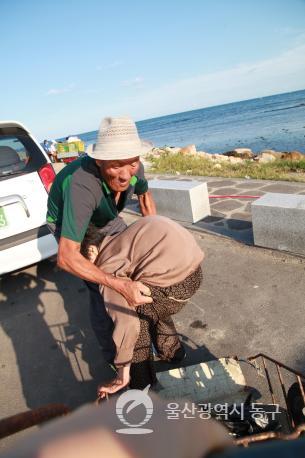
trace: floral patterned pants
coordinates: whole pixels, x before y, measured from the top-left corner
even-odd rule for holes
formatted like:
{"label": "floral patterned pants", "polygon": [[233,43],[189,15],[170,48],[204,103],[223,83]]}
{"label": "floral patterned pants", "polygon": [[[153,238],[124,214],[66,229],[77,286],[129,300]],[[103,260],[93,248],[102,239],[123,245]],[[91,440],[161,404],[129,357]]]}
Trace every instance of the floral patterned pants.
{"label": "floral patterned pants", "polygon": [[140,333],[135,346],[131,367],[131,380],[130,387],[136,389],[143,389],[149,384],[153,384],[156,380],[155,372],[153,362],[152,343],[158,353],[159,357],[164,360],[170,360],[181,347],[180,341],[173,321],[171,315],[178,313],[195,293],[198,289],[202,280],[202,271],[200,266],[184,280],[169,287],[160,287],[147,285],[151,291],[153,302],[149,304],[144,304],[136,308],[140,321]]}

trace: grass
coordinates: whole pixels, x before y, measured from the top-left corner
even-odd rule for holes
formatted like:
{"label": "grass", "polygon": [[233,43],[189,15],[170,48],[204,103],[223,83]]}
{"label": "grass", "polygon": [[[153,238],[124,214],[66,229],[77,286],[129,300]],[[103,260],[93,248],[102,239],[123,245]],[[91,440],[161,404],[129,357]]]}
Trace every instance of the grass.
{"label": "grass", "polygon": [[171,154],[165,152],[159,157],[155,157],[151,155],[147,158],[151,164],[150,172],[155,173],[179,174],[195,176],[209,176],[234,178],[242,178],[249,177],[253,179],[279,180],[290,181],[305,182],[305,159],[297,162],[286,160],[278,160],[264,164],[246,160],[241,163],[233,164],[226,162],[218,162],[222,167],[216,166],[216,162],[197,156],[186,155],[181,153]]}

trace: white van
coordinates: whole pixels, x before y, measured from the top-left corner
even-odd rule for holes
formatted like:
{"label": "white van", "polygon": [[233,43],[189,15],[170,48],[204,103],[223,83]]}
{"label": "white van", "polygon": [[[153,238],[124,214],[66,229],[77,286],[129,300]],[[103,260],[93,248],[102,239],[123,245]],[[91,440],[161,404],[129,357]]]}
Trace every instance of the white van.
{"label": "white van", "polygon": [[55,176],[54,170],[47,155],[39,144],[22,124],[14,121],[0,121],[0,275],[25,267],[56,254],[57,250],[57,244],[55,238],[50,233],[46,225],[46,217],[48,193]]}

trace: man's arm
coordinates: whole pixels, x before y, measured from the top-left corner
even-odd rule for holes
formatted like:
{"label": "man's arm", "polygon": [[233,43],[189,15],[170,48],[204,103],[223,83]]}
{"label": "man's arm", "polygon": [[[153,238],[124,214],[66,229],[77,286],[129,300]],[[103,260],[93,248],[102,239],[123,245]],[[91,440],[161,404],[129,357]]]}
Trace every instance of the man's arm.
{"label": "man's arm", "polygon": [[138,196],[140,210],[143,216],[148,216],[157,214],[155,203],[153,199],[152,195],[150,191],[148,191],[143,194],[139,195]]}
{"label": "man's arm", "polygon": [[149,288],[137,281],[125,280],[117,278],[112,275],[105,272],[85,258],[80,252],[80,243],[76,242],[61,236],[59,244],[57,261],[57,265],[64,270],[73,274],[85,280],[97,283],[111,288],[122,294],[131,306],[137,306],[146,303],[151,303],[152,301]]}
{"label": "man's arm", "polygon": [[135,186],[135,194],[137,194],[139,202],[140,210],[143,216],[148,216],[157,214],[155,203],[153,199],[152,195],[148,188],[148,182],[145,177],[144,168],[143,164],[140,162],[139,169],[137,173],[137,182]]}

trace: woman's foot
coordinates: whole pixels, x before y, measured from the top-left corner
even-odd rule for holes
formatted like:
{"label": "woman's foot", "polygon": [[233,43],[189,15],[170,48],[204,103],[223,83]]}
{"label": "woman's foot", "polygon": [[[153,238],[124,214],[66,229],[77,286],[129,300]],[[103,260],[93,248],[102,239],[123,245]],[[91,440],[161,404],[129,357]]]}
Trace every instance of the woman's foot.
{"label": "woman's foot", "polygon": [[176,364],[182,361],[186,358],[186,353],[185,348],[181,345],[176,351],[173,356],[173,357],[168,360],[168,362],[175,364]]}
{"label": "woman's foot", "polygon": [[113,394],[129,385],[130,379],[130,363],[129,365],[123,366],[117,368],[118,375],[114,380],[107,384],[101,385],[98,388],[98,398],[101,399],[105,398],[107,394]]}

